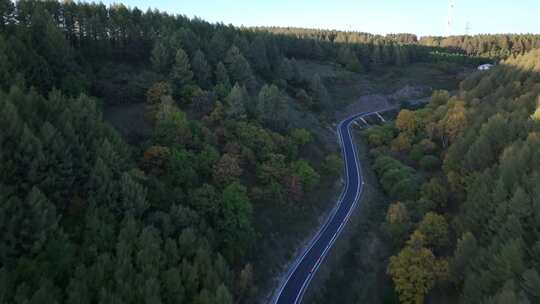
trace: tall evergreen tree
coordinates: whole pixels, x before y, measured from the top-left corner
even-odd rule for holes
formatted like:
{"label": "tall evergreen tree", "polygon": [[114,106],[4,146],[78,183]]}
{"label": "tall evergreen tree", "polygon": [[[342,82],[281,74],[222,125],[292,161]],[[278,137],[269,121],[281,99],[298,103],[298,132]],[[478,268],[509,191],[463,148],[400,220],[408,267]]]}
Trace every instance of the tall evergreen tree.
{"label": "tall evergreen tree", "polygon": [[[12,205],[7,208],[14,208],[5,215],[11,214],[10,223],[7,228],[10,234],[15,237],[16,246],[25,253],[38,253],[58,227],[58,218],[55,207],[44,195],[40,190],[34,187],[30,191],[25,199],[23,204],[18,205]],[[12,199],[7,202],[17,202]],[[25,207],[20,209],[20,205]]]}
{"label": "tall evergreen tree", "polygon": [[209,45],[209,58],[213,64],[216,64],[222,60],[223,56],[227,51],[229,45],[226,39],[223,31],[215,31],[215,32],[210,40]]}
{"label": "tall evergreen tree", "polygon": [[283,127],[286,120],[287,115],[288,107],[286,100],[279,90],[279,88],[274,85],[269,86],[265,84],[261,89],[258,95],[256,108],[258,116],[267,124],[272,127],[278,129]]}
{"label": "tall evergreen tree", "polygon": [[170,57],[170,53],[167,47],[162,39],[157,39],[151,52],[151,61],[153,69],[158,72],[163,73],[167,73],[170,68],[172,62]]}
{"label": "tall evergreen tree", "polygon": [[172,68],[171,75],[171,81],[174,88],[178,91],[183,87],[192,83],[193,77],[193,73],[191,70],[191,65],[188,57],[186,53],[183,49],[178,49],[175,58],[175,62]]}
{"label": "tall evergreen tree", "polygon": [[231,88],[231,84],[227,69],[226,68],[224,64],[221,61],[217,64],[215,74],[216,83],[215,90],[219,96],[223,98],[224,97],[228,95]]}
{"label": "tall evergreen tree", "polygon": [[138,217],[141,217],[148,207],[148,203],[146,199],[146,190],[131,177],[128,173],[124,173],[121,178],[120,184],[121,196],[121,204],[120,204],[122,213],[123,213]]}
{"label": "tall evergreen tree", "polygon": [[225,59],[231,80],[234,82],[237,82],[245,86],[249,89],[252,89],[255,83],[255,79],[248,61],[245,58],[240,51],[237,46],[232,46],[227,53]]}
{"label": "tall evergreen tree", "polygon": [[205,88],[209,87],[211,74],[210,68],[204,54],[201,50],[197,50],[193,56],[192,65],[194,74],[198,84],[202,87]]}
{"label": "tall evergreen tree", "polygon": [[398,66],[402,66],[404,63],[403,53],[402,50],[401,46],[396,44],[395,46],[394,44],[394,64]]}
{"label": "tall evergreen tree", "polygon": [[226,287],[222,284],[217,288],[215,298],[216,303],[231,304],[233,303],[233,301],[232,297]]}
{"label": "tall evergreen tree", "polygon": [[[4,37],[0,34],[0,83],[3,85],[0,85],[0,89],[8,89],[8,85],[12,82],[12,64],[10,58],[8,57],[8,53],[9,47],[8,49],[7,43]],[[10,0],[6,2],[11,3]]]}
{"label": "tall evergreen tree", "polygon": [[373,48],[371,52],[371,61],[375,64],[379,64],[383,63],[383,57],[381,48],[382,48],[380,44],[378,43],[374,43],[372,47]]}
{"label": "tall evergreen tree", "polygon": [[253,240],[253,229],[251,225],[252,207],[244,187],[238,183],[234,182],[225,188],[222,195],[221,216],[219,226],[222,237],[224,249],[227,257],[232,260],[243,256]]}
{"label": "tall evergreen tree", "polygon": [[227,97],[227,101],[229,105],[227,112],[227,116],[233,119],[243,119],[247,117],[248,110],[249,106],[249,96],[245,87],[239,85],[237,82]]}
{"label": "tall evergreen tree", "polygon": [[290,60],[284,57],[281,61],[278,70],[279,77],[284,80],[288,82],[294,79],[294,73],[292,65]]}
{"label": "tall evergreen tree", "polygon": [[315,74],[311,80],[310,85],[310,90],[313,97],[313,101],[315,110],[320,110],[329,106],[329,97],[328,92],[319,75]]}
{"label": "tall evergreen tree", "polygon": [[268,77],[270,72],[270,67],[268,58],[266,50],[265,39],[259,34],[252,42],[250,46],[250,58],[254,69],[261,74],[266,77]]}
{"label": "tall evergreen tree", "polygon": [[215,78],[216,76],[216,82],[225,86],[229,88],[230,88],[231,84],[227,69],[226,69],[225,65],[221,62],[219,62],[216,67]]}
{"label": "tall evergreen tree", "polygon": [[354,72],[358,72],[361,70],[361,66],[360,61],[359,61],[357,56],[350,47],[346,46],[343,46],[338,52],[338,61],[343,65],[349,70]]}
{"label": "tall evergreen tree", "polygon": [[539,301],[540,301],[540,276],[536,270],[534,269],[528,269],[528,270],[524,272],[522,276],[523,278],[523,288],[527,293],[529,297],[529,298],[533,303]]}

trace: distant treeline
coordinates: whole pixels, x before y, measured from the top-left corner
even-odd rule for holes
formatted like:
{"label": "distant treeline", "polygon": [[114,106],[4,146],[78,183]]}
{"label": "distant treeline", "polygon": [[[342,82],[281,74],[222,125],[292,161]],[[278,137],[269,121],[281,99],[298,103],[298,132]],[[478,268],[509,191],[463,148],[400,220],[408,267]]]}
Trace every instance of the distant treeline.
{"label": "distant treeline", "polygon": [[[279,29],[248,29],[207,22],[197,18],[191,19],[181,15],[173,15],[153,10],[143,11],[118,4],[108,7],[103,4],[67,2],[22,0],[17,2],[16,9],[9,0],[2,6],[0,26],[5,34],[0,41],[0,49],[4,55],[5,67],[11,75],[22,73],[44,92],[53,87],[61,87],[67,74],[82,82],[87,76],[89,62],[101,62],[113,60],[130,63],[147,64],[153,53],[159,52],[160,44],[169,44],[174,47],[182,46],[190,58],[199,50],[204,54],[213,68],[234,44],[248,61],[254,70],[267,80],[278,79],[280,64],[284,58],[306,59],[336,61],[354,71],[362,71],[376,65],[401,65],[426,59],[428,52],[414,44],[417,37],[407,34],[384,37],[367,34],[305,30],[298,30],[298,36]],[[171,62],[175,54],[163,54],[165,63]]]}
{"label": "distant treeline", "polygon": [[460,52],[470,56],[478,56],[496,59],[504,59],[510,56],[520,55],[533,49],[540,47],[540,35],[532,34],[497,34],[495,35],[480,35],[468,36],[468,35],[444,37],[433,37],[431,36],[423,37],[418,41],[422,45],[440,48],[456,52]]}
{"label": "distant treeline", "polygon": [[417,48],[416,53],[422,55],[413,58],[418,59],[418,58],[427,59],[426,53],[454,53],[487,58],[499,60],[514,55],[522,54],[536,48],[540,47],[540,35],[532,34],[497,34],[489,35],[485,34],[472,36],[468,35],[443,37],[437,36],[427,36],[419,38],[413,34],[404,33],[383,35],[378,35],[362,32],[312,29],[288,27],[257,27],[258,30],[265,30],[275,34],[281,34],[293,37],[300,38],[314,39],[322,42],[356,44],[363,44],[369,46],[372,50],[374,45],[408,45],[410,51],[410,45],[416,45],[428,47],[429,48]]}

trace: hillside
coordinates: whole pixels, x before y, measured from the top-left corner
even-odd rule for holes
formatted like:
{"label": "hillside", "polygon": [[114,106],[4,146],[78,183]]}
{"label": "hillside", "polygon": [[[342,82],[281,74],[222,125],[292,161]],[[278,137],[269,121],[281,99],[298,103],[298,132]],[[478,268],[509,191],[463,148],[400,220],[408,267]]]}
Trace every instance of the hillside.
{"label": "hillside", "polygon": [[[388,206],[385,218],[377,233],[377,239],[392,247],[381,252],[388,257],[386,271],[396,292],[395,298],[383,293],[378,296],[392,302],[399,298],[399,303],[423,303],[424,300],[439,303],[535,303],[539,301],[538,222],[540,134],[540,98],[540,50],[534,50],[526,54],[505,60],[490,71],[473,73],[461,83],[459,92],[453,97],[446,91],[435,91],[427,107],[414,111],[402,110],[394,122],[364,131],[364,140],[369,144],[374,169],[379,178],[380,186],[393,203]],[[345,276],[336,275],[334,284],[325,292],[329,298],[344,297],[351,300],[365,299],[361,281],[366,279],[350,273]],[[363,269],[368,266],[359,253],[351,252],[346,267]],[[365,250],[361,243],[352,248],[356,250]],[[366,241],[363,233],[354,237]],[[389,290],[380,286],[382,293]],[[323,292],[321,303],[326,299]]]}
{"label": "hillside", "polygon": [[[0,0],[0,303],[174,303],[223,304],[264,302],[309,238],[319,229],[339,198],[344,172],[334,125],[345,115],[372,110],[382,105],[421,107],[416,110],[402,110],[394,121],[361,132],[362,164],[371,163],[367,179],[371,188],[350,237],[355,239],[353,248],[375,248],[358,254],[344,248],[344,259],[328,265],[348,269],[325,277],[333,282],[313,299],[330,304],[337,294],[353,302],[375,299],[413,303],[461,300],[465,303],[534,303],[540,300],[538,202],[540,192],[539,135],[540,54],[537,35],[485,36],[418,39],[414,34],[375,35],[361,32],[272,27],[239,27],[124,5],[66,1]],[[366,298],[355,291],[368,271],[367,285],[381,288]],[[358,273],[351,271],[367,253],[377,264]],[[497,62],[495,69],[475,73],[477,63]]]}
{"label": "hillside", "polygon": [[[316,227],[319,216],[330,207],[342,161],[335,155],[335,142],[325,139],[328,120],[337,106],[330,98],[323,76],[299,71],[299,60],[327,61],[338,70],[356,74],[366,56],[355,52],[348,44],[334,44],[235,27],[117,5],[25,0],[16,3],[2,1],[0,36],[0,153],[1,301],[43,303],[84,303],[121,301],[132,303],[224,303],[249,302],[267,286],[308,232]],[[388,54],[384,62],[372,62],[373,66],[405,65]]]}

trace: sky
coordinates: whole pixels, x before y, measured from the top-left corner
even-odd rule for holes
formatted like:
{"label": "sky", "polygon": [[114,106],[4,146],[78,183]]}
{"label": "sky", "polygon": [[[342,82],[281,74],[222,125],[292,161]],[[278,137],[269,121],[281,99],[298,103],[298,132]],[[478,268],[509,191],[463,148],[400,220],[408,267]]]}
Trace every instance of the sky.
{"label": "sky", "polygon": [[540,33],[540,0],[454,0],[452,28],[448,29],[449,6],[450,0],[282,0],[169,0],[102,0],[104,4],[120,3],[145,10],[150,7],[173,14],[181,14],[190,17],[196,16],[210,22],[221,22],[238,26],[286,26],[359,31],[377,34],[398,33],[413,33],[420,36],[431,35],[451,35],[489,33]]}

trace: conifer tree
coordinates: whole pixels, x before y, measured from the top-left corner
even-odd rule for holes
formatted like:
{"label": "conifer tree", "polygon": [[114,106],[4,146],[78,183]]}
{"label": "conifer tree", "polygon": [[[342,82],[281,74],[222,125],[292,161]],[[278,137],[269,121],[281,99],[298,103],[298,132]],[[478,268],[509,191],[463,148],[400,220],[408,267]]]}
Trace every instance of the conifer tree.
{"label": "conifer tree", "polygon": [[283,58],[280,63],[278,70],[279,77],[284,80],[288,82],[290,82],[294,77],[293,73],[293,68],[289,59],[285,58]]}
{"label": "conifer tree", "polygon": [[402,66],[404,64],[404,60],[401,46],[397,44],[395,45],[394,46],[394,64],[398,66]]}
{"label": "conifer tree", "polygon": [[[7,43],[4,37],[0,35],[0,83],[3,85],[0,85],[0,89],[8,89],[8,85],[11,83],[12,64],[10,58],[8,57],[8,53],[9,47],[8,49]],[[3,26],[0,19],[0,28]],[[6,1],[10,4],[12,1]],[[0,8],[2,5],[0,2]],[[1,12],[0,15],[1,17]]]}
{"label": "conifer tree", "polygon": [[253,229],[251,225],[252,207],[247,195],[245,187],[235,182],[226,187],[223,191],[222,195],[221,216],[219,225],[225,252],[229,260],[233,260],[244,255],[248,247],[251,243],[253,239]]}
{"label": "conifer tree", "polygon": [[83,265],[78,265],[75,270],[75,275],[71,279],[68,286],[68,290],[66,304],[74,304],[78,303],[85,304],[91,304],[91,297],[89,288],[88,284],[86,280],[86,274],[87,268]]}
{"label": "conifer tree", "polygon": [[360,62],[358,58],[351,48],[347,46],[343,46],[338,52],[338,61],[343,65],[349,70],[355,72],[359,72],[361,68]]}
{"label": "conifer tree", "polygon": [[208,88],[210,81],[211,74],[210,68],[204,54],[201,50],[197,50],[193,56],[192,65],[194,74],[198,84],[204,88]]}
{"label": "conifer tree", "polygon": [[248,112],[247,108],[249,105],[249,96],[244,86],[240,86],[237,82],[227,97],[227,101],[229,105],[227,112],[227,116],[233,119],[243,119],[247,117]]}
{"label": "conifer tree", "polygon": [[217,64],[215,74],[216,83],[215,90],[219,96],[223,98],[228,95],[231,88],[231,84],[227,69],[226,68],[224,64],[221,61]]}
{"label": "conifer tree", "polygon": [[37,138],[29,127],[26,124],[23,129],[18,148],[14,158],[17,162],[18,172],[18,177],[23,177],[27,184],[23,186],[27,189],[41,181],[45,172],[43,172],[43,166],[45,161],[45,157],[43,153],[43,147],[41,141]]}
{"label": "conifer tree", "polygon": [[382,55],[382,51],[381,50],[382,46],[378,43],[374,43],[372,46],[371,57],[371,61],[375,64],[379,64],[383,63]]}
{"label": "conifer tree", "polygon": [[274,128],[277,129],[284,127],[284,125],[287,113],[285,112],[288,110],[287,105],[285,98],[281,93],[278,88],[274,85],[270,86],[266,85],[261,88],[258,96],[256,109],[258,115],[265,123]]}
{"label": "conifer tree", "polygon": [[524,289],[527,293],[529,297],[529,299],[533,302],[540,301],[540,276],[537,271],[538,270],[533,269],[529,269],[524,272],[522,276],[523,278],[523,282],[522,284]]}
{"label": "conifer tree", "polygon": [[154,46],[151,52],[151,61],[153,69],[158,72],[162,73],[166,73],[170,67],[172,62],[171,63],[171,58],[170,53],[162,39],[158,39],[154,44]]}
{"label": "conifer tree", "polygon": [[258,35],[253,41],[250,46],[250,58],[253,65],[254,70],[255,70],[264,76],[268,76],[270,69],[269,61],[267,55],[265,42],[262,36]]}
{"label": "conifer tree", "polygon": [[121,204],[122,212],[138,217],[141,217],[145,211],[148,207],[148,203],[146,199],[146,190],[131,177],[128,173],[124,173],[121,178],[120,184],[121,194]]}
{"label": "conifer tree", "polygon": [[299,83],[303,81],[305,81],[304,80],[301,74],[297,61],[294,58],[290,60],[290,64],[292,68],[292,79],[295,83]]}
{"label": "conifer tree", "polygon": [[466,233],[458,240],[457,247],[450,265],[450,270],[451,278],[457,283],[461,282],[465,274],[466,270],[468,266],[474,258],[477,253],[478,247],[476,238],[471,232]]}
{"label": "conifer tree", "polygon": [[175,58],[175,62],[172,68],[171,75],[171,81],[173,86],[179,91],[182,87],[192,83],[193,77],[193,73],[191,70],[191,65],[188,57],[186,53],[183,49],[178,49]]}
{"label": "conifer tree", "polygon": [[164,291],[163,293],[163,297],[166,303],[181,303],[185,302],[185,289],[183,286],[180,270],[175,267],[171,267],[162,274],[163,287]]}
{"label": "conifer tree", "polygon": [[217,288],[215,298],[215,303],[232,304],[233,302],[232,296],[230,294],[226,287],[222,284]]}
{"label": "conifer tree", "polygon": [[229,46],[229,45],[224,35],[224,31],[215,31],[215,32],[210,40],[209,44],[209,57],[212,63],[215,64],[221,61]]}
{"label": "conifer tree", "polygon": [[24,209],[19,206],[11,206],[19,210],[12,213],[14,216],[9,220],[19,222],[13,228],[17,227],[16,231],[12,231],[17,237],[17,243],[26,251],[31,251],[35,253],[39,252],[47,240],[58,227],[58,219],[56,209],[44,195],[40,190],[34,187],[31,190],[24,201]]}
{"label": "conifer tree", "polygon": [[321,110],[329,105],[329,97],[328,92],[325,86],[322,82],[320,76],[316,73],[311,80],[310,85],[310,90],[313,97],[314,109],[317,110]]}
{"label": "conifer tree", "polygon": [[226,55],[225,60],[230,77],[233,82],[237,82],[245,86],[249,89],[254,85],[255,78],[254,78],[249,62],[245,58],[240,51],[238,47],[232,46],[229,50]]}

